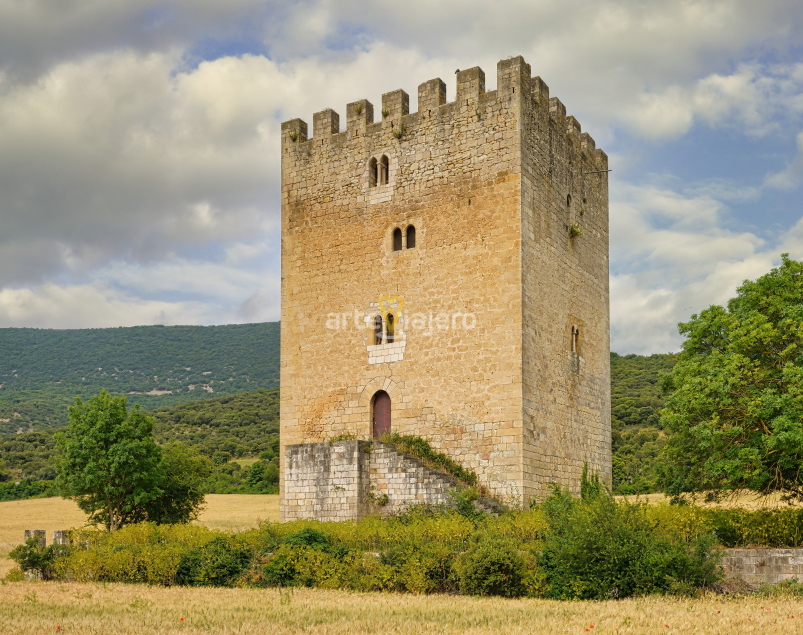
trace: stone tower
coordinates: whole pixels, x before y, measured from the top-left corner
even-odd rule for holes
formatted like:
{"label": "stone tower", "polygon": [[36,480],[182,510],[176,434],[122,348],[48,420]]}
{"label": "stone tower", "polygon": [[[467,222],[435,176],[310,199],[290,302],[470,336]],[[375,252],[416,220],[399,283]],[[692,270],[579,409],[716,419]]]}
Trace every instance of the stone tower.
{"label": "stone tower", "polygon": [[[341,132],[338,114],[329,108],[314,115],[311,139],[305,122],[297,118],[282,124],[282,271],[281,376],[282,508],[284,517],[326,516],[304,498],[333,496],[347,487],[335,478],[330,457],[315,459],[309,447],[337,438],[369,440],[384,430],[420,436],[480,477],[479,481],[498,497],[527,501],[545,494],[551,481],[577,489],[584,463],[611,482],[607,156],[542,82],[520,56],[497,63],[497,90],[486,92],[484,71],[477,67],[457,72],[456,100],[448,103],[445,83],[437,78],[419,85],[417,112],[409,112],[409,96],[401,89],[383,95],[381,114],[366,99],[347,104],[345,131]],[[356,474],[346,459],[339,475]]]}

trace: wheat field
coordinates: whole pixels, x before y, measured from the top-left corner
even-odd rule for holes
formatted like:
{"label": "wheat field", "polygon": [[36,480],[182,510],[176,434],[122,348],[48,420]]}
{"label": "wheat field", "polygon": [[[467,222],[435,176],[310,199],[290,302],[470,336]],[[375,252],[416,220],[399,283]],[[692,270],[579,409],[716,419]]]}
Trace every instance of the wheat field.
{"label": "wheat field", "polygon": [[[0,634],[29,635],[45,633],[164,634],[199,632],[245,635],[269,632],[273,635],[296,633],[345,634],[473,634],[632,633],[698,633],[702,635],[729,633],[776,635],[803,633],[803,599],[791,597],[776,598],[707,596],[697,599],[652,597],[603,602],[563,602],[529,599],[512,600],[438,595],[424,596],[303,589],[281,591],[276,589],[168,588],[140,585],[19,582],[0,585]],[[47,529],[49,541],[53,530],[83,525],[85,517],[73,503],[57,498],[0,503],[0,578],[14,565],[7,557],[8,550],[21,542],[24,529]],[[206,509],[197,522],[215,529],[235,531],[255,526],[260,520],[278,520],[278,496],[208,495]]]}
{"label": "wheat field", "polygon": [[432,635],[473,634],[544,635],[587,632],[612,634],[675,633],[710,635],[725,633],[776,635],[803,633],[803,605],[793,598],[770,599],[752,598],[734,599],[712,596],[694,600],[652,597],[602,602],[563,602],[528,599],[513,600],[451,596],[421,596],[380,593],[363,594],[309,589],[282,591],[272,589],[168,588],[127,585],[40,583],[8,583],[0,587],[0,632],[18,635],[39,635],[43,633],[164,634],[199,632],[237,635],[314,633],[324,635],[401,634]]}
{"label": "wheat field", "polygon": [[[52,531],[84,526],[87,517],[74,502],[55,497],[42,499],[33,499],[18,501],[0,502],[0,579],[15,565],[8,557],[8,552],[23,541],[25,529],[43,529],[47,531],[48,544],[52,543]],[[221,495],[211,494],[206,496],[205,508],[196,522],[214,529],[229,531],[237,531],[252,528],[262,520],[279,521],[279,495]]]}

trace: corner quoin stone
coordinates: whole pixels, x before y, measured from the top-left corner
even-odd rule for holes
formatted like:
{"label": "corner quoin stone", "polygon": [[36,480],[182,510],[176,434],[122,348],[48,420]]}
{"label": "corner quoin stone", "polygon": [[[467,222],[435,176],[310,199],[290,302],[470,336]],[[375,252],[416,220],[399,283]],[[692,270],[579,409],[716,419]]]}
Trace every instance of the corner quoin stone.
{"label": "corner quoin stone", "polygon": [[[340,131],[338,114],[330,108],[315,114],[311,139],[305,122],[297,118],[282,124],[281,492],[283,517],[324,517],[323,507],[337,505],[347,518],[366,513],[358,499],[334,489],[334,479],[360,478],[360,454],[342,454],[336,478],[329,460],[302,446],[344,437],[367,441],[373,438],[373,400],[379,390],[390,395],[392,431],[421,437],[479,476],[480,482],[499,498],[526,502],[546,495],[552,482],[577,490],[584,463],[611,483],[607,157],[549,89],[520,56],[498,62],[496,90],[487,92],[484,72],[476,67],[457,73],[456,100],[448,103],[446,84],[437,78],[418,87],[418,111],[410,112],[406,91],[386,92],[376,120],[373,105],[364,99],[350,103],[345,114],[346,130]],[[302,485],[293,480],[312,473],[299,462],[319,465],[319,477],[302,486],[314,493],[332,492],[330,502],[294,503]],[[393,342],[388,342],[387,308],[395,312]],[[376,343],[376,320],[385,339]]]}

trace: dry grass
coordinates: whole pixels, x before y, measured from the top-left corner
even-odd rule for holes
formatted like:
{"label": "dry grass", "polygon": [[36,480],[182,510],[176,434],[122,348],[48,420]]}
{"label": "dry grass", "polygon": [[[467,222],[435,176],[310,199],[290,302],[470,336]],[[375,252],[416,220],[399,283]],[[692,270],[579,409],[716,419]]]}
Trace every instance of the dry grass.
{"label": "dry grass", "polygon": [[[74,502],[58,498],[47,498],[18,501],[0,502],[0,579],[15,565],[6,555],[12,548],[22,542],[25,529],[43,529],[47,531],[48,545],[52,539],[52,531],[83,526],[87,519]],[[260,520],[278,521],[279,517],[279,497],[275,495],[206,495],[206,508],[197,522],[210,528],[231,531],[236,531],[255,527]]]}
{"label": "dry grass", "polygon": [[[706,503],[703,497],[699,497],[694,504],[704,507],[716,507],[731,508],[738,507],[750,510],[782,508],[790,506],[787,502],[781,501],[780,494],[776,494],[764,497],[750,492],[741,492],[733,495],[717,503]],[[650,504],[654,504],[664,502],[668,502],[672,498],[662,493],[655,493],[657,494],[622,496],[616,498],[622,498],[632,502],[639,501],[645,501]],[[797,507],[803,506],[803,503],[798,501],[793,505]]]}
{"label": "dry grass", "polygon": [[10,583],[0,587],[0,632],[22,635],[63,632],[67,633],[164,634],[198,632],[244,635],[269,632],[273,635],[289,633],[358,634],[390,633],[423,635],[486,634],[621,633],[700,633],[786,634],[803,633],[803,610],[799,598],[749,598],[733,599],[711,596],[695,600],[652,597],[603,602],[562,602],[530,599],[516,600],[446,596],[421,596],[386,594],[366,594],[306,589],[290,591],[248,589],[166,588],[141,586],[44,583]]}

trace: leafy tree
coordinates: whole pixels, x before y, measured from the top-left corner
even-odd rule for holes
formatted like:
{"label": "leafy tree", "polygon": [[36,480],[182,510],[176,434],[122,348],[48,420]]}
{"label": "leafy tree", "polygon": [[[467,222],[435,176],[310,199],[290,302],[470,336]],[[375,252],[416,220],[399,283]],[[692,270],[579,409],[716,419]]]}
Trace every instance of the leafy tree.
{"label": "leafy tree", "polygon": [[803,498],[801,463],[803,459],[803,264],[782,254],[782,265],[754,281],[745,281],[726,307],[712,306],[678,327],[687,338],[674,369],[663,381],[664,390],[671,392],[662,415],[663,426],[673,433],[663,451],[664,472],[662,479],[670,493],[705,491],[718,493],[746,488],[764,494],[779,492],[789,498]]}
{"label": "leafy tree", "polygon": [[59,433],[56,438],[60,455],[57,461],[59,474],[58,481],[63,497],[75,500],[80,508],[89,515],[89,523],[102,523],[110,531],[114,531],[127,523],[139,520],[145,506],[157,499],[163,492],[159,487],[163,479],[161,468],[161,453],[152,436],[153,421],[142,413],[137,405],[129,412],[126,397],[113,397],[104,390],[84,404],[79,397],[70,409],[70,425],[66,434]]}
{"label": "leafy tree", "polygon": [[196,519],[204,504],[205,481],[213,473],[213,463],[208,459],[180,442],[173,442],[161,448],[162,450],[160,492],[153,500],[143,506],[141,519],[163,524],[187,523]]}

